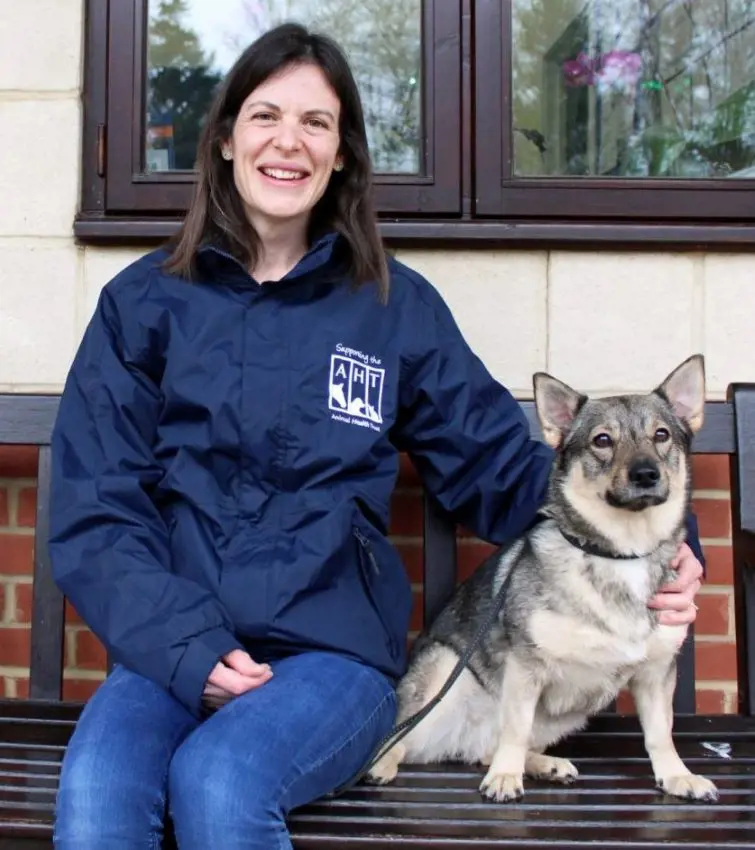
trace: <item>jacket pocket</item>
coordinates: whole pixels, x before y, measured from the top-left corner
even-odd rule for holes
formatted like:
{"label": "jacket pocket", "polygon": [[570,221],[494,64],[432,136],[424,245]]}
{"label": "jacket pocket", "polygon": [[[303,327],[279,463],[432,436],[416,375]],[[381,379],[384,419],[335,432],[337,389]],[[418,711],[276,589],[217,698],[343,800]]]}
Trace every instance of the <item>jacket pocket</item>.
{"label": "jacket pocket", "polygon": [[359,527],[353,526],[353,534],[358,543],[360,572],[364,588],[372,608],[377,616],[387,637],[391,655],[395,660],[399,654],[395,630],[381,604],[378,591],[378,584],[386,579],[381,572],[380,565],[375,555],[373,547],[369,539]]}

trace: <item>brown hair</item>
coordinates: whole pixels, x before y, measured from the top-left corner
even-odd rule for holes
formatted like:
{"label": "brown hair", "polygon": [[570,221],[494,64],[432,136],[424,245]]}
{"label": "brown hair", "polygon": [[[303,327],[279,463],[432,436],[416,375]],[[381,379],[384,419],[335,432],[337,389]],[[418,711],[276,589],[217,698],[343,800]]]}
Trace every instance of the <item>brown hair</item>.
{"label": "brown hair", "polygon": [[253,268],[259,251],[259,237],[245,215],[243,204],[235,185],[231,166],[221,156],[221,143],[229,139],[241,105],[253,90],[274,74],[293,64],[314,63],[321,69],[340,101],[340,151],[344,165],[343,170],[332,174],[327,187],[311,214],[309,238],[313,239],[327,231],[337,231],[346,240],[350,255],[347,272],[355,284],[377,281],[382,299],[387,299],[389,281],[386,260],[372,201],[372,173],[362,105],[357,86],[345,55],[335,41],[324,35],[311,33],[301,25],[291,23],[278,26],[260,37],[243,52],[219,88],[210,109],[199,140],[196,165],[198,177],[192,201],[179,231],[170,241],[170,252],[165,268],[184,277],[193,277],[197,250],[203,243],[220,242],[245,265]]}

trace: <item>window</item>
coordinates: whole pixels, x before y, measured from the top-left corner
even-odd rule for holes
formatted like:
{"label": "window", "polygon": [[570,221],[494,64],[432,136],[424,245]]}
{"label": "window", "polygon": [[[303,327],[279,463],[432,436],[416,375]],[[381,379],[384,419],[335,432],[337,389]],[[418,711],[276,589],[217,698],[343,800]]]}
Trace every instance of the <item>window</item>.
{"label": "window", "polygon": [[81,239],[147,239],[169,235],[188,206],[195,177],[192,167],[198,134],[214,89],[239,52],[261,32],[281,20],[296,19],[335,36],[349,55],[364,100],[370,147],[376,172],[376,199],[384,234],[392,239],[498,241],[551,244],[584,240],[639,244],[746,244],[755,237],[755,0],[372,0],[88,0],[82,206],[74,228]]}
{"label": "window", "polygon": [[490,104],[491,109],[478,109],[477,140],[478,172],[487,176],[479,185],[477,211],[482,215],[548,216],[562,219],[591,218],[717,220],[753,218],[755,166],[755,2],[741,0],[514,0],[508,3],[486,4],[477,21],[478,104]]}
{"label": "window", "polygon": [[[423,213],[459,215],[461,209],[459,135],[447,130],[456,122],[460,106],[460,0],[375,0],[367,5],[354,0],[89,0],[84,181],[83,209],[78,228],[80,235],[118,233],[165,235],[188,205],[194,180],[193,159],[201,123],[218,82],[240,52],[263,31],[281,20],[296,19],[334,35],[348,52],[364,101],[371,152],[376,171],[377,201],[380,211],[387,215]],[[156,218],[162,222],[157,228],[150,225]]]}

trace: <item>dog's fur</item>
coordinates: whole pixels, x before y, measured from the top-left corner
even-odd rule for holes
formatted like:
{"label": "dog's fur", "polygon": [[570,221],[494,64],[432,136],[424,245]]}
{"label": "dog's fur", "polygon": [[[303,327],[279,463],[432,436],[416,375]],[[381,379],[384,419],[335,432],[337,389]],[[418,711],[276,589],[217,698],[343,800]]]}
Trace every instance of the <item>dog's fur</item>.
{"label": "dog's fur", "polygon": [[684,362],[652,393],[590,400],[549,375],[538,373],[534,379],[536,406],[546,442],[557,450],[543,520],[525,535],[487,560],[458,590],[431,627],[415,643],[408,670],[399,685],[399,723],[417,712],[438,693],[487,614],[506,576],[513,571],[502,610],[464,671],[438,705],[370,770],[371,781],[392,781],[402,761],[421,763],[450,760],[489,765],[480,789],[490,800],[509,801],[523,794],[523,775],[569,783],[578,775],[570,761],[543,754],[546,748],[583,726],[627,685],[634,697],[657,785],[669,794],[692,799],[716,799],[717,789],[707,778],[692,774],[679,757],[671,737],[677,654],[688,627],[661,625],[647,601],[675,574],[670,565],[684,536],[684,521],[690,498],[689,448],[692,436],[702,425],[705,395],[703,358],[697,355]]}

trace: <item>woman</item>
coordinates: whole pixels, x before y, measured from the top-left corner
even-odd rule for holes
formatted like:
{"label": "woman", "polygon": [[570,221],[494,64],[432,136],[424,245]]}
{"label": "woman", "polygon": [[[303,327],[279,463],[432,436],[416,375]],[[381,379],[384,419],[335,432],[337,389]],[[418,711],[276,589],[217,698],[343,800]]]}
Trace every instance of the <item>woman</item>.
{"label": "woman", "polygon": [[[371,204],[371,173],[361,103],[346,61],[332,41],[290,24],[266,33],[241,56],[216,96],[199,146],[197,195],[174,243],[135,262],[105,287],[69,374],[55,431],[51,547],[55,579],[118,664],[84,710],[64,760],[54,839],[61,850],[159,845],[167,810],[182,848],[290,848],[284,817],[293,808],[325,794],[355,773],[395,720],[394,684],[403,671],[411,592],[400,558],[386,539],[388,505],[401,451],[410,452],[427,486],[446,508],[486,540],[503,541],[531,525],[544,496],[552,455],[529,434],[520,408],[469,350],[445,305],[430,284],[383,253]],[[670,619],[693,620],[700,564],[684,546],[676,591],[656,600]]]}

